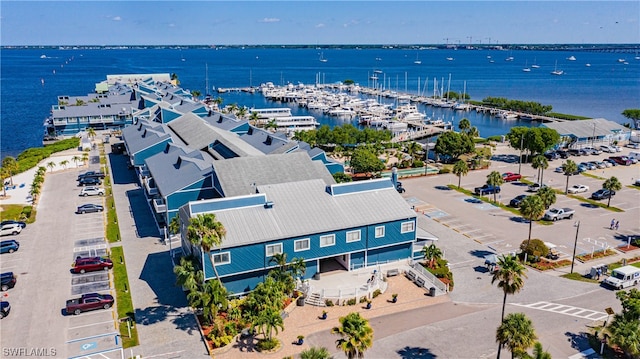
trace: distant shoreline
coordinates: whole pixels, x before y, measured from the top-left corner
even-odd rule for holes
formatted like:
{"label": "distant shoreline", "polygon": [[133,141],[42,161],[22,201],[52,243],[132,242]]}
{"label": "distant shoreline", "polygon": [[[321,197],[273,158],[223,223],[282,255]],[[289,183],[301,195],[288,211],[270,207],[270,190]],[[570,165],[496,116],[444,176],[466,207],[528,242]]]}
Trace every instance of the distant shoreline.
{"label": "distant shoreline", "polygon": [[278,44],[250,45],[244,44],[236,45],[232,44],[224,45],[179,45],[175,44],[157,45],[92,45],[88,44],[84,45],[6,45],[0,46],[2,50],[21,49],[54,49],[63,50],[86,49],[116,49],[120,50],[133,49],[212,49],[216,50],[245,48],[258,49],[278,48],[291,49],[371,49],[404,50],[445,50],[449,49],[474,51],[481,50],[534,50],[539,51],[543,50],[550,51],[602,51],[623,52],[627,53],[640,51],[640,44],[566,44],[463,44],[458,44],[288,44]]}

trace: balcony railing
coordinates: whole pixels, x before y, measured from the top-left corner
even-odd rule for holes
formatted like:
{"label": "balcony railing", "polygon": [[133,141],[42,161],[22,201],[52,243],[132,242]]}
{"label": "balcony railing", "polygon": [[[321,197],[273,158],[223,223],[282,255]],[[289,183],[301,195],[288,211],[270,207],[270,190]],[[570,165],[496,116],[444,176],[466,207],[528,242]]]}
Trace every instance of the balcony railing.
{"label": "balcony railing", "polygon": [[152,180],[152,178],[148,177],[143,179],[144,185],[146,189],[149,196],[154,196],[159,194],[158,189],[157,187],[151,185],[150,183]]}
{"label": "balcony railing", "polygon": [[153,199],[153,205],[157,213],[162,213],[166,212],[167,207],[165,202],[164,199],[160,198],[158,199]]}

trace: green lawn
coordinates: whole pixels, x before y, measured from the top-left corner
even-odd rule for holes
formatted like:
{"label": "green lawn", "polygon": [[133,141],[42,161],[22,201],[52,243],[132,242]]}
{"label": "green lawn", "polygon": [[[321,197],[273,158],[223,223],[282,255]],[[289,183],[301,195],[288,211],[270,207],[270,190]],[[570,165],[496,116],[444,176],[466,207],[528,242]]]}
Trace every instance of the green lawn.
{"label": "green lawn", "polygon": [[27,206],[16,204],[6,204],[2,205],[2,209],[1,216],[2,220],[24,220],[25,224],[34,223],[36,218],[36,210],[31,206]]}
{"label": "green lawn", "polygon": [[[114,264],[113,271],[115,289],[116,295],[117,311],[120,325],[119,329],[122,340],[123,348],[132,347],[138,345],[138,336],[135,322],[133,305],[129,289],[130,289],[124,257],[123,248],[119,247],[111,247],[111,258]],[[131,332],[131,337],[129,337],[129,333],[126,322],[123,318],[129,318],[132,325]]]}

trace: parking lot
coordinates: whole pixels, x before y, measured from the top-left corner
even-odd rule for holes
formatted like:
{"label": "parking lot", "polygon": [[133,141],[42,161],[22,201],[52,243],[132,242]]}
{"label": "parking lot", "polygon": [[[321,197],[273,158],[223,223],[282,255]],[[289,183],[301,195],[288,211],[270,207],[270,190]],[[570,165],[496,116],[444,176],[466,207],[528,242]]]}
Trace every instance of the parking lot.
{"label": "parking lot", "polygon": [[3,348],[27,348],[28,350],[46,348],[51,357],[121,358],[121,341],[117,334],[117,316],[115,308],[85,312],[78,315],[69,315],[65,309],[66,300],[93,292],[112,294],[113,282],[111,271],[90,272],[83,274],[71,274],[71,265],[77,257],[108,255],[108,245],[105,239],[105,212],[75,214],[78,206],[89,203],[104,205],[104,196],[80,197],[76,179],[78,174],[89,169],[99,169],[97,157],[93,156],[91,167],[47,173],[38,206],[37,220],[16,237],[21,243],[20,250],[12,254],[3,254],[0,268],[2,272],[12,271],[18,276],[15,288],[9,290],[7,299],[12,305],[11,314],[2,321],[2,335],[1,344]]}
{"label": "parking lot", "polygon": [[[575,216],[570,220],[563,220],[545,225],[534,223],[531,238],[538,238],[555,245],[562,258],[571,258],[577,230],[578,238],[575,254],[583,254],[626,243],[627,235],[640,233],[640,190],[627,187],[640,177],[640,163],[629,166],[618,166],[584,172],[602,178],[617,177],[624,187],[611,198],[611,205],[624,211],[618,213],[559,194],[553,207],[567,207],[575,210]],[[498,253],[506,253],[516,251],[523,240],[527,239],[529,224],[519,216],[472,196],[450,189],[448,185],[458,185],[458,179],[454,174],[429,177],[402,178],[406,191],[403,195],[420,213],[447,226]],[[502,147],[497,153],[490,169],[473,171],[462,177],[461,187],[470,191],[486,182],[486,176],[492,171],[518,173],[517,152]],[[542,176],[544,184],[560,191],[565,191],[567,177],[553,170],[567,160],[557,159],[549,162],[549,166]],[[531,194],[526,183],[515,181],[502,184],[500,193],[496,195],[497,201],[507,205],[511,199],[521,194]],[[569,185],[582,184],[589,187],[589,191],[576,195],[588,198],[593,192],[601,188],[604,180],[581,174],[569,177]],[[521,172],[525,180],[538,183],[537,171],[528,164],[521,164]],[[569,158],[576,162],[600,160],[610,154],[602,154]],[[609,229],[612,218],[620,222],[619,230]],[[606,204],[606,199],[598,202]],[[494,195],[488,196],[492,201]]]}

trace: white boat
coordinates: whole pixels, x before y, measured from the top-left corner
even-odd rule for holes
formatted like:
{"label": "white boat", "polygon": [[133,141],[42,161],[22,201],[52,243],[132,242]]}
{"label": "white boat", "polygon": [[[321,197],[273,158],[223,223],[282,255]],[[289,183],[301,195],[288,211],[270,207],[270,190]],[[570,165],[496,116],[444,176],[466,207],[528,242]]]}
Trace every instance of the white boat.
{"label": "white boat", "polygon": [[448,61],[452,61],[455,59],[452,57],[447,57],[446,60]]}
{"label": "white boat", "polygon": [[323,52],[321,52],[319,61],[322,62],[327,62],[328,60],[323,57]]}
{"label": "white boat", "polygon": [[627,61],[623,58],[621,58],[617,60],[619,63],[624,63]]}
{"label": "white boat", "polygon": [[312,130],[316,129],[320,125],[313,116],[291,116],[289,117],[279,117],[275,118],[276,125],[278,130],[286,133],[291,134],[297,131],[305,131]]}
{"label": "white boat", "polygon": [[43,54],[43,55],[40,56],[41,59],[46,59],[47,57],[47,56]]}
{"label": "white boat", "polygon": [[535,57],[534,59],[534,64],[531,65],[531,68],[540,68],[540,67],[538,64],[537,66],[536,59]]}
{"label": "white boat", "polygon": [[571,55],[573,56],[567,57],[568,62],[569,61],[576,61],[576,60],[575,56]]}
{"label": "white boat", "polygon": [[416,61],[415,59],[414,64],[420,64],[422,63],[418,56],[418,54],[416,54]]}
{"label": "white boat", "polygon": [[518,118],[518,116],[516,113],[508,111],[501,111],[495,116],[498,118],[506,120],[514,120]]}
{"label": "white boat", "polygon": [[557,62],[556,60],[554,71],[551,72],[552,75],[563,75],[563,70],[558,70],[557,67]]}
{"label": "white boat", "polygon": [[525,66],[522,71],[525,72],[531,72],[531,69],[527,66],[527,62],[525,62]]}
{"label": "white boat", "polygon": [[514,60],[514,57],[512,56],[510,56],[506,58],[506,59],[504,60],[509,62]]}
{"label": "white boat", "polygon": [[591,67],[591,65],[592,64],[588,63],[584,66],[589,67]]}

